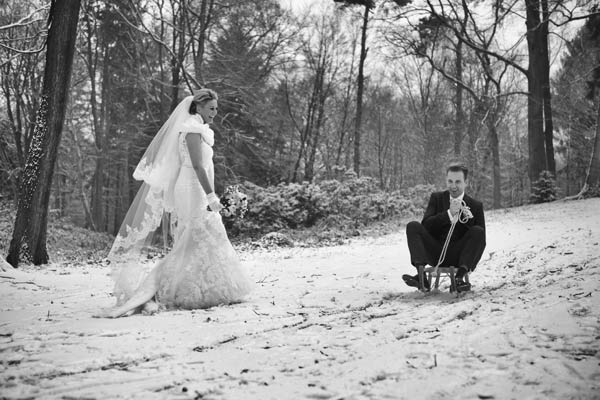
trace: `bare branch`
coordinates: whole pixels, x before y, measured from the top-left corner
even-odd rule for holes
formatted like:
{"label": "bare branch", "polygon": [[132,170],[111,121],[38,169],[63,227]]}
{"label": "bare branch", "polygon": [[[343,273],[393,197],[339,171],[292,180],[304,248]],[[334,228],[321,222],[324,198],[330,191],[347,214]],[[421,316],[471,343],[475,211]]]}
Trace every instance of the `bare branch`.
{"label": "bare branch", "polygon": [[31,20],[35,14],[43,11],[47,11],[51,6],[47,5],[34,10],[30,14],[22,18],[18,21],[4,26],[0,26],[0,31],[3,30],[30,25],[36,22],[44,21],[46,18],[39,18]]}
{"label": "bare branch", "polygon": [[598,12],[594,12],[586,15],[580,16],[570,16],[569,18],[562,22],[558,23],[552,20],[548,20],[550,21],[548,22],[557,27],[560,27],[565,25],[571,22],[583,19],[587,19],[594,16],[600,15],[600,11]]}
{"label": "bare branch", "polygon": [[39,49],[27,50],[22,50],[11,47],[6,45],[2,43],[0,43],[0,47],[19,54],[36,54],[42,52],[45,48],[45,44],[42,45]]}
{"label": "bare branch", "polygon": [[478,52],[484,53],[506,63],[526,75],[528,74],[528,70],[515,62],[504,56],[488,49],[474,42],[465,34],[459,30],[450,23],[441,15],[436,11],[435,7],[431,2],[431,0],[427,0],[427,4],[429,5],[431,14],[441,23],[449,29],[454,32],[457,39],[458,39],[472,49]]}
{"label": "bare branch", "polygon": [[[143,23],[143,19],[139,12],[138,8],[132,3],[132,6],[138,17],[140,23],[143,28],[142,30],[132,22],[124,15],[121,12],[117,7],[115,10],[120,15],[124,22],[134,29],[140,32],[148,35],[158,44],[164,47],[167,52],[174,58],[178,58],[171,47],[159,38]],[[185,76],[186,80],[191,80],[197,88],[203,86],[189,73],[182,67],[181,69]]]}

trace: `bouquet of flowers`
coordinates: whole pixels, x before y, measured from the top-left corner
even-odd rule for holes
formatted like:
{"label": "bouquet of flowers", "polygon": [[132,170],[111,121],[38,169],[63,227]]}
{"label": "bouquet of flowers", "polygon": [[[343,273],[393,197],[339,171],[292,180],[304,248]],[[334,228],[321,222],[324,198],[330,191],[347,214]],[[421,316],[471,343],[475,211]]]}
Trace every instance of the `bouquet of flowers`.
{"label": "bouquet of flowers", "polygon": [[228,186],[225,190],[221,198],[220,197],[220,202],[223,207],[220,212],[223,217],[234,218],[243,218],[248,210],[248,202],[246,194],[240,192],[238,184],[233,186]]}

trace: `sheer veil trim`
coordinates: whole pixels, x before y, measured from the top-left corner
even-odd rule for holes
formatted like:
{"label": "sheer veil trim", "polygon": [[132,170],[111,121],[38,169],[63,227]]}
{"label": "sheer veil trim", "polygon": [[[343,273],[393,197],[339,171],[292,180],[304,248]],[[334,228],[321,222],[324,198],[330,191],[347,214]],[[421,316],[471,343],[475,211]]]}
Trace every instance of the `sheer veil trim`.
{"label": "sheer veil trim", "polygon": [[[179,152],[179,134],[183,132],[200,133],[206,143],[212,146],[214,142],[214,133],[198,114],[190,116],[189,109],[194,96],[188,96],[182,100],[159,130],[142,157],[132,176],[137,180],[143,181],[123,221],[117,236],[109,253],[108,258],[111,263],[112,275],[115,285],[113,294],[117,297],[117,304],[122,304],[130,297],[150,271],[154,264],[148,262],[148,254],[157,238],[162,235],[164,242],[176,223],[174,187],[181,167],[181,158]],[[158,229],[162,222],[162,230]]]}

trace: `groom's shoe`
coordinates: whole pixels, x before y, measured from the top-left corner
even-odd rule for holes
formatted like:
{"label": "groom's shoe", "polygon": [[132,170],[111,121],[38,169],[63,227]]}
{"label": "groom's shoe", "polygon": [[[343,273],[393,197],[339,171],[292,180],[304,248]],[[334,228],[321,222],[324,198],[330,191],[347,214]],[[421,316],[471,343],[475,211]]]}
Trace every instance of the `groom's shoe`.
{"label": "groom's shoe", "polygon": [[456,289],[458,293],[470,291],[471,289],[471,284],[468,282],[464,281],[462,277],[460,278],[457,277],[456,280]]}
{"label": "groom's shoe", "polygon": [[455,285],[458,293],[463,292],[470,291],[471,289],[471,284],[463,278],[467,275],[468,271],[468,267],[464,266],[462,266],[458,268],[458,272],[456,274]]}
{"label": "groom's shoe", "polygon": [[[419,288],[419,278],[418,274],[414,276],[408,275],[409,274],[405,274],[401,277],[407,285],[413,287]],[[426,275],[425,277],[424,275],[424,290],[429,291],[430,289],[430,285]]]}

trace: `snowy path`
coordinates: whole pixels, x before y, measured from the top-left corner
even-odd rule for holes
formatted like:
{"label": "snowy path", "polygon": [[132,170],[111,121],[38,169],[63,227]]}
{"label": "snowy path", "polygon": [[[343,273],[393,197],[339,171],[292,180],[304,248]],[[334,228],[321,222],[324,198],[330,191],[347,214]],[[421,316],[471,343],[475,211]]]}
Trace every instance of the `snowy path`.
{"label": "snowy path", "polygon": [[347,245],[317,249],[295,248],[242,255],[258,285],[246,303],[208,310],[164,312],[154,316],[136,316],[114,320],[94,319],[90,315],[112,303],[107,267],[53,265],[44,269],[29,268],[16,274],[0,273],[0,398],[104,399],[108,398],[179,399],[598,399],[600,386],[600,198],[582,201],[531,206],[487,213],[488,246],[478,270],[472,276],[474,291],[457,298],[448,294],[445,282],[441,294],[421,294],[403,285],[400,275],[412,272],[403,232],[375,239],[360,238]]}

